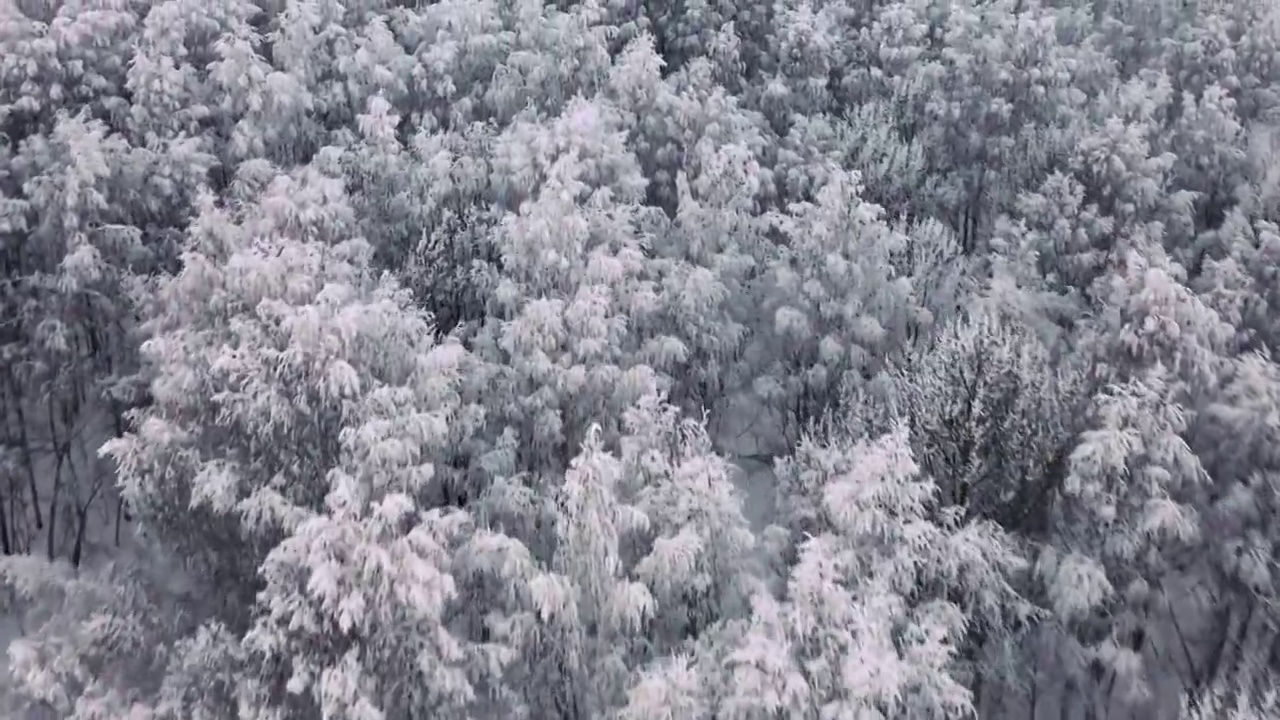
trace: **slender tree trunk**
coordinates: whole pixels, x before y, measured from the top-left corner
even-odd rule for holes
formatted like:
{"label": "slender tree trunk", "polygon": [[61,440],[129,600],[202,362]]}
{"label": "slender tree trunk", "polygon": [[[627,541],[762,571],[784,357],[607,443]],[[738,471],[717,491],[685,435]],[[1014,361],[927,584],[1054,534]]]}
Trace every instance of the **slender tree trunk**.
{"label": "slender tree trunk", "polygon": [[1229,647],[1234,614],[1232,606],[1229,602],[1224,604],[1221,611],[1217,616],[1217,625],[1219,629],[1219,637],[1212,650],[1203,671],[1198,676],[1192,675],[1193,683],[1192,691],[1197,698],[1219,675],[1223,661]]}
{"label": "slender tree trunk", "polygon": [[6,501],[5,497],[0,496],[0,551],[7,556],[12,554],[12,548],[9,528],[9,524],[7,520]]}
{"label": "slender tree trunk", "polygon": [[74,567],[78,568],[81,563],[87,524],[87,516],[91,501],[84,504],[77,512],[77,528],[72,553],[71,562]]}
{"label": "slender tree trunk", "polygon": [[62,490],[62,471],[66,457],[66,452],[60,440],[51,400],[50,404],[48,422],[50,435],[56,458],[52,481],[53,479],[47,528],[47,554],[50,560],[55,559],[57,547],[56,538],[56,518]]}
{"label": "slender tree trunk", "polygon": [[970,689],[973,697],[973,707],[980,713],[983,700],[984,678],[980,668],[980,661],[986,642],[986,637],[979,636],[971,639],[964,651],[963,656],[973,667],[973,676]]}
{"label": "slender tree trunk", "polygon": [[[116,547],[120,547],[122,522],[125,518],[123,496],[117,491],[117,498],[114,527],[114,543]],[[125,430],[125,426],[123,416],[119,406],[114,402],[112,402],[111,413],[114,432],[114,437],[118,438],[123,436]]]}
{"label": "slender tree trunk", "polygon": [[120,547],[121,535],[121,528],[123,517],[123,497],[119,497],[117,501],[114,524],[114,544],[116,547]]}
{"label": "slender tree trunk", "polygon": [[[77,501],[75,511],[77,525],[73,545],[71,562],[74,567],[79,567],[83,556],[83,548],[86,537],[88,513],[103,485],[102,475],[95,475],[86,498],[81,502]],[[73,480],[78,477],[73,458],[69,459]],[[78,479],[75,484],[79,486]]]}
{"label": "slender tree trunk", "polygon": [[27,477],[31,499],[31,506],[37,530],[42,529],[44,524],[42,515],[40,499],[27,424],[27,419],[22,405],[23,397],[15,392],[14,401],[18,424],[19,438],[24,467]]}
{"label": "slender tree trunk", "polygon": [[13,477],[9,477],[9,495],[10,501],[8,509],[8,525],[11,529],[12,542],[15,553],[25,552],[29,547],[29,539],[24,535],[19,535],[23,527],[23,518],[18,515],[23,504],[20,500],[22,493],[19,481]]}
{"label": "slender tree trunk", "polygon": [[1030,716],[1029,720],[1037,720],[1038,701],[1039,691],[1039,673],[1040,655],[1038,643],[1033,643],[1031,675],[1031,682],[1029,702],[1030,706],[1029,710]]}
{"label": "slender tree trunk", "polygon": [[61,474],[63,460],[60,456],[55,465],[54,484],[52,489],[47,527],[47,555],[50,560],[56,559],[56,524],[57,508],[61,494],[62,487]]}
{"label": "slender tree trunk", "polygon": [[[1232,653],[1238,656],[1243,647],[1257,610],[1257,602],[1251,597],[1247,598],[1248,606],[1248,610],[1238,629],[1232,645]],[[1225,670],[1225,666],[1220,666],[1219,671]],[[1239,659],[1237,656],[1236,662],[1233,666],[1238,665]],[[1217,676],[1210,679],[1217,680]]]}
{"label": "slender tree trunk", "polygon": [[1184,684],[1188,691],[1186,695],[1190,696],[1194,694],[1193,690],[1199,687],[1200,681],[1200,673],[1180,623],[1171,599],[1162,587],[1160,592],[1164,596],[1170,619],[1173,628],[1184,660],[1187,666],[1187,672],[1190,682]]}

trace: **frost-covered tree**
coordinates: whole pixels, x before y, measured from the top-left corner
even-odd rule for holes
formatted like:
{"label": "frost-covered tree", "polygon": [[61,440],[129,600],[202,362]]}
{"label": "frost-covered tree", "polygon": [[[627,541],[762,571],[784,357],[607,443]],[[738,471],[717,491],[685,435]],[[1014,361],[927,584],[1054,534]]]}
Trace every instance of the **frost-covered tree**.
{"label": "frost-covered tree", "polygon": [[833,407],[844,379],[857,375],[870,378],[885,362],[901,353],[911,335],[934,320],[918,299],[903,260],[913,239],[884,221],[882,208],[860,200],[857,174],[834,173],[814,203],[797,204],[773,219],[784,239],[768,262],[764,281],[762,317],[752,340],[760,373],[753,382],[757,397],[778,416],[776,429],[788,448],[797,441],[808,425]]}
{"label": "frost-covered tree", "polygon": [[959,655],[966,631],[973,625],[1024,621],[1027,609],[1007,580],[1023,564],[1007,536],[988,521],[965,522],[956,511],[938,506],[936,484],[922,475],[913,459],[906,425],[874,441],[856,441],[839,431],[827,440],[808,440],[778,470],[793,497],[809,496],[804,534],[795,534],[797,558],[780,605],[769,597],[757,600],[750,628],[729,661],[733,690],[723,709],[731,717],[825,717],[831,714],[880,717],[967,717],[977,706],[968,681],[978,669]]}
{"label": "frost-covered tree", "polygon": [[6,430],[28,483],[29,497],[13,499],[21,509],[4,532],[9,548],[34,546],[28,519],[45,535],[39,542],[51,557],[65,553],[78,563],[85,547],[75,528],[86,520],[87,498],[103,489],[92,487],[97,468],[86,465],[85,444],[94,442],[137,396],[130,377],[136,369],[135,305],[130,297],[147,275],[167,267],[175,249],[168,241],[176,213],[162,208],[167,201],[180,208],[212,159],[188,143],[141,150],[83,109],[78,114],[58,113],[47,134],[25,138],[7,164],[3,233],[7,282],[0,297],[6,313],[4,331],[5,381],[3,395],[10,424]]}
{"label": "frost-covered tree", "polygon": [[[144,350],[153,374],[153,404],[133,419],[134,430],[106,447],[119,466],[122,490],[142,526],[183,561],[186,581],[198,590],[182,604],[187,634],[148,650],[151,662],[180,665],[190,643],[212,643],[209,656],[233,667],[230,690],[210,694],[180,685],[183,676],[166,677],[160,694],[137,699],[175,717],[232,712],[231,702],[252,717],[291,717],[315,708],[337,717],[410,717],[430,708],[461,708],[472,700],[462,645],[441,623],[453,595],[449,563],[464,517],[429,505],[448,472],[431,461],[478,425],[478,409],[464,405],[457,390],[468,354],[454,343],[434,344],[429,319],[410,307],[406,293],[370,270],[368,246],[348,235],[352,228],[340,181],[316,167],[273,178],[256,201],[221,209],[209,199],[192,235],[182,272],[159,285],[165,301]],[[173,591],[157,583],[144,587],[157,602],[172,601]],[[204,682],[189,668],[186,682]]]}
{"label": "frost-covered tree", "polygon": [[646,585],[630,579],[626,552],[632,535],[647,528],[648,518],[619,496],[624,467],[616,457],[603,451],[598,425],[591,427],[579,454],[572,462],[557,495],[558,510],[555,529],[554,586],[538,589],[548,626],[536,661],[537,685],[529,689],[530,694],[541,697],[542,714],[570,718],[598,717],[621,701],[630,663],[639,649],[640,631],[654,615],[654,601]]}
{"label": "frost-covered tree", "polygon": [[896,413],[907,420],[915,459],[939,487],[941,502],[963,510],[967,517],[986,518],[1024,536],[1043,539],[1048,529],[1048,501],[1061,487],[1066,477],[1067,459],[1080,426],[1078,414],[1090,400],[1082,373],[1070,357],[1060,358],[1019,321],[979,308],[945,326],[930,342],[859,393],[855,401],[862,423],[876,433],[890,429]]}
{"label": "frost-covered tree", "polygon": [[589,425],[601,417],[605,438],[617,438],[622,412],[639,398],[670,383],[670,371],[681,359],[679,336],[673,338],[650,320],[661,310],[657,269],[646,252],[649,240],[640,221],[644,181],[633,155],[626,150],[619,112],[608,100],[577,98],[550,124],[522,119],[499,139],[494,162],[504,179],[500,193],[519,209],[507,213],[491,234],[497,261],[485,268],[490,290],[484,322],[470,332],[477,354],[487,362],[485,375],[476,379],[477,390],[491,412],[496,434],[509,430],[518,442],[515,472],[562,472]]}
{"label": "frost-covered tree", "polygon": [[[127,716],[145,711],[166,684],[168,656],[182,656],[188,648],[179,645],[170,654],[164,650],[191,625],[175,612],[175,604],[196,601],[180,587],[157,604],[150,591],[157,583],[172,582],[173,562],[163,551],[142,554],[139,561],[103,569],[75,571],[66,561],[53,564],[40,557],[5,557],[0,567],[9,596],[3,610],[23,625],[24,633],[7,647],[7,670],[0,691],[4,712],[12,717],[51,717],[84,719]],[[209,662],[198,668],[202,678],[188,687],[201,688],[211,698],[224,698],[227,687],[220,682],[234,679]]]}
{"label": "frost-covered tree", "polygon": [[623,416],[627,431],[621,441],[621,456],[627,470],[636,508],[648,518],[648,533],[640,538],[642,555],[635,567],[635,575],[649,587],[657,609],[649,634],[656,652],[665,652],[697,637],[717,623],[744,615],[758,569],[755,563],[756,540],[744,515],[741,496],[734,484],[735,467],[715,452],[705,422],[681,417],[677,407],[664,403],[658,396],[648,396]]}

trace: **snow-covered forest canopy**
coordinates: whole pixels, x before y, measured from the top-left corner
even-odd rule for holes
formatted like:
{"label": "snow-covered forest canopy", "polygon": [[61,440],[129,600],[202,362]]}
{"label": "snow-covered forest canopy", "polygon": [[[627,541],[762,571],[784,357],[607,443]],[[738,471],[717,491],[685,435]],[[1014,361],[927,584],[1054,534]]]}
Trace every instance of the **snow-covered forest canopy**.
{"label": "snow-covered forest canopy", "polygon": [[1280,717],[1280,257],[1280,2],[1257,0],[0,0],[0,611],[8,653],[0,680],[0,717],[40,720],[1212,720]]}

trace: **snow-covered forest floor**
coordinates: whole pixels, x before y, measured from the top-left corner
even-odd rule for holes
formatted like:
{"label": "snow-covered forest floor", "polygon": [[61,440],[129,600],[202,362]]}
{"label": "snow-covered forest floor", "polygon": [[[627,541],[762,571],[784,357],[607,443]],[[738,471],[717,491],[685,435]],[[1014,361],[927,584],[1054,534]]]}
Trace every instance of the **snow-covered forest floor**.
{"label": "snow-covered forest floor", "polygon": [[0,0],[0,636],[8,650],[0,682],[0,717],[63,720],[1253,720],[1280,717],[1280,364],[1280,2],[1253,0]]}

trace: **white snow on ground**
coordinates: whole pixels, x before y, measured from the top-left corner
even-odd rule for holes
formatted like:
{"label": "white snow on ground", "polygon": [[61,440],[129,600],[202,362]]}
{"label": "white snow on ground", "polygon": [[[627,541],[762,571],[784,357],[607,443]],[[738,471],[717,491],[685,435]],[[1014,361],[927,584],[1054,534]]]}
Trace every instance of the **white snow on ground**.
{"label": "white snow on ground", "polygon": [[757,533],[775,520],[776,508],[775,488],[776,482],[770,457],[780,449],[776,445],[776,439],[782,435],[774,426],[768,409],[749,397],[739,397],[731,403],[731,407],[712,430],[719,448],[738,469],[736,481],[743,496],[744,513]]}
{"label": "white snow on ground", "polygon": [[768,464],[752,458],[737,458],[732,461],[738,470],[735,480],[743,497],[744,513],[751,524],[752,528],[757,534],[775,520],[776,507],[774,490],[776,482],[772,467]]}

